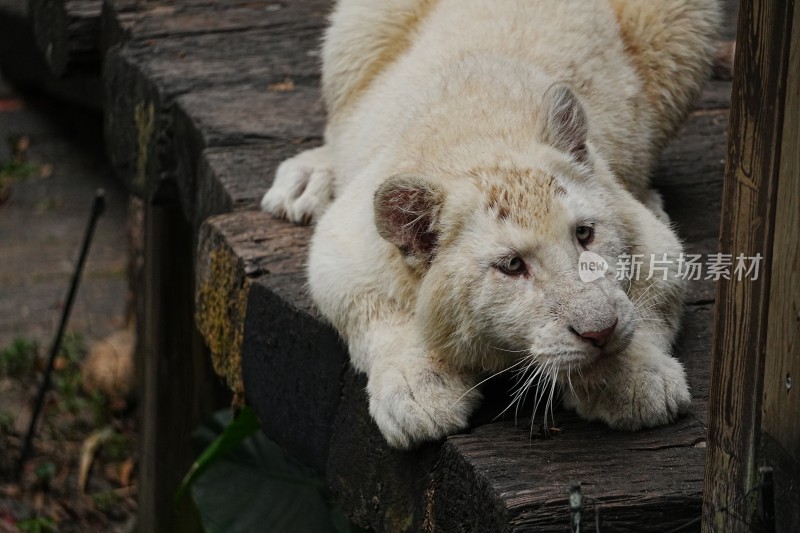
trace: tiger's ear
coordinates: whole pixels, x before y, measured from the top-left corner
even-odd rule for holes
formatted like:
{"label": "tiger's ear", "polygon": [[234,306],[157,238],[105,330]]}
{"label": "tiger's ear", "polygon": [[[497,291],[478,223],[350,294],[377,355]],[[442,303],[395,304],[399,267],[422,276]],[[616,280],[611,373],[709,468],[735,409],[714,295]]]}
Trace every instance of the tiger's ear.
{"label": "tiger's ear", "polygon": [[584,110],[578,98],[566,84],[555,84],[545,92],[543,105],[544,119],[542,126],[542,139],[559,150],[568,153],[579,161],[585,161],[588,156],[586,145],[588,130],[588,121]]}
{"label": "tiger's ear", "polygon": [[438,238],[438,224],[439,216],[444,199],[444,195],[440,188],[423,178],[413,175],[399,175],[388,179],[377,190],[374,199],[374,211],[375,223],[379,234],[399,249],[411,263],[421,266],[429,264],[434,257]]}

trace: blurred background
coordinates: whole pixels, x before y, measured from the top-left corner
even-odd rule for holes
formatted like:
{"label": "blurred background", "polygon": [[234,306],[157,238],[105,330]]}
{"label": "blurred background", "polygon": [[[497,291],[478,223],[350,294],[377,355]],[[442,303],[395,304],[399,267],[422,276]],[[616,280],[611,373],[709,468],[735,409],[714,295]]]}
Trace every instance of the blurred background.
{"label": "blurred background", "polygon": [[[13,5],[0,3],[0,195],[0,531],[132,531],[136,523],[136,425],[134,392],[132,303],[128,291],[129,241],[136,237],[137,219],[129,220],[129,196],[114,179],[103,155],[101,114],[82,104],[62,99],[57,87],[49,86],[39,61],[24,57],[24,50],[36,50],[26,42],[28,28],[14,19]],[[37,426],[32,456],[26,463],[18,480],[15,475],[20,450],[75,267],[96,189],[106,191],[106,210],[99,220],[61,348],[55,363],[52,384]]]}

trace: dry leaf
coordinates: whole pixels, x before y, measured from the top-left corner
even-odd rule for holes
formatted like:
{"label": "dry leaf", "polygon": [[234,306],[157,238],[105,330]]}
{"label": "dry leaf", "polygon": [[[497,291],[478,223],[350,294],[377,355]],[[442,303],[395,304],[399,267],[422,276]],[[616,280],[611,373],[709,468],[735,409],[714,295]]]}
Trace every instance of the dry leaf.
{"label": "dry leaf", "polygon": [[81,493],[85,495],[85,490],[89,472],[93,462],[95,454],[100,445],[111,438],[114,433],[112,427],[107,427],[99,431],[94,432],[84,441],[81,448],[78,477],[78,487]]}
{"label": "dry leaf", "polygon": [[119,478],[121,486],[130,486],[135,466],[135,462],[133,458],[128,458],[120,464],[119,469]]}
{"label": "dry leaf", "polygon": [[282,82],[271,84],[268,87],[269,90],[275,92],[287,92],[295,90],[295,85],[292,79],[287,78]]}
{"label": "dry leaf", "polygon": [[55,167],[51,164],[45,164],[40,166],[39,170],[39,174],[41,178],[48,178],[52,175],[54,168]]}

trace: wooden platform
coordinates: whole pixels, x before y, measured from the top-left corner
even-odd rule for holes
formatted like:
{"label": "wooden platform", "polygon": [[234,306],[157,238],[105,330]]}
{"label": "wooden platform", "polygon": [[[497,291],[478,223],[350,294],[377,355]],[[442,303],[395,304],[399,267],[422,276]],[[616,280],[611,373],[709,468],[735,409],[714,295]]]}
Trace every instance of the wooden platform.
{"label": "wooden platform", "polygon": [[[319,39],[330,6],[328,1],[199,0],[152,2],[105,0],[100,20],[107,149],[117,172],[130,189],[171,211],[151,217],[150,233],[170,236],[157,248],[165,255],[176,237],[196,243],[198,253],[156,259],[150,271],[195,276],[196,309],[178,305],[175,312],[194,316],[218,371],[230,388],[254,406],[268,435],[325,477],[345,511],[359,524],[380,531],[564,531],[569,527],[568,487],[577,482],[591,502],[584,507],[584,529],[604,531],[667,532],[701,516],[711,325],[715,294],[711,280],[691,286],[677,352],[688,370],[694,401],[692,413],[672,426],[630,434],[583,422],[567,411],[556,412],[559,435],[546,438],[529,418],[492,420],[507,400],[503,382],[488,384],[487,401],[469,431],[410,453],[389,450],[367,412],[364,377],[348,367],[346,351],[335,332],[321,321],[304,290],[303,261],[311,230],[277,221],[255,210],[280,160],[321,142],[324,114],[318,89]],[[730,83],[712,80],[681,133],[665,150],[654,179],[689,253],[710,254],[717,250]],[[153,387],[173,385],[198,351],[164,326],[152,325],[163,342],[149,346],[171,346],[190,355],[171,354],[167,371],[149,373]],[[731,41],[737,2],[728,0],[722,38]],[[157,515],[165,504],[156,497],[150,505]],[[198,395],[202,382],[191,382],[186,389]],[[181,416],[178,408],[160,412],[167,418]],[[186,292],[161,292],[175,299]],[[698,522],[680,531],[699,530]]]}

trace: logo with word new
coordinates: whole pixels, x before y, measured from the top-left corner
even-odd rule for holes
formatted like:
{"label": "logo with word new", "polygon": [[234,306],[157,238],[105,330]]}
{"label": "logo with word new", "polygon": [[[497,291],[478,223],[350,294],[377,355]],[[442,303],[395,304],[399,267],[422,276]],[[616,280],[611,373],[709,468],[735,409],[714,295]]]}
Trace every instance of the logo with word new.
{"label": "logo with word new", "polygon": [[608,269],[608,264],[604,258],[594,252],[588,251],[581,252],[579,259],[579,276],[582,281],[586,282],[590,282],[603,277]]}

